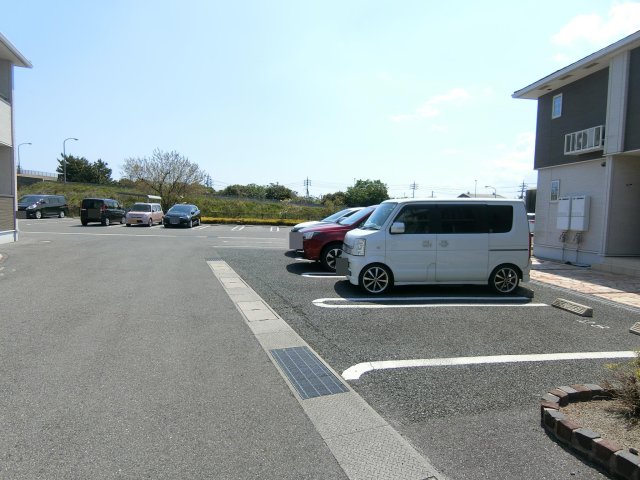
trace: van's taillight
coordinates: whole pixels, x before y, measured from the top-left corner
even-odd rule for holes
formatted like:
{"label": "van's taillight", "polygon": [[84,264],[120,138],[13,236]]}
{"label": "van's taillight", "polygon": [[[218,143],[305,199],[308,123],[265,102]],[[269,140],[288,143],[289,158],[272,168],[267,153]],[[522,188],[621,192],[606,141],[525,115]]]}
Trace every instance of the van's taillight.
{"label": "van's taillight", "polygon": [[531,258],[532,254],[532,244],[533,234],[530,233],[529,236],[529,258]]}

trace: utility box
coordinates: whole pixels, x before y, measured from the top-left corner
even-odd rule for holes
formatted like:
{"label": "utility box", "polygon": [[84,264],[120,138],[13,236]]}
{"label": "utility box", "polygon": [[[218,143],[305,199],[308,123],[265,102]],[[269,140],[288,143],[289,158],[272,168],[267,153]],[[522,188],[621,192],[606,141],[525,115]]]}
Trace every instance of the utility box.
{"label": "utility box", "polygon": [[565,196],[559,198],[558,201],[557,222],[556,226],[558,230],[568,231],[570,226],[571,208],[571,197]]}
{"label": "utility box", "polygon": [[572,196],[571,201],[570,226],[570,230],[578,232],[586,231],[588,230],[589,222],[590,198],[584,195],[579,196]]}

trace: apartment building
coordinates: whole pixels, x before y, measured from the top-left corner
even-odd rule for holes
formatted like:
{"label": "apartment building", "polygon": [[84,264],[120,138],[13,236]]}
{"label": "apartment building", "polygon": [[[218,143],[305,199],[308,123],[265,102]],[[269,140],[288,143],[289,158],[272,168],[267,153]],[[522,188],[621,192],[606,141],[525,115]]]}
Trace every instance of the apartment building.
{"label": "apartment building", "polygon": [[631,35],[553,73],[514,93],[513,98],[537,100],[537,118],[534,168],[538,171],[534,252],[537,257],[591,266],[599,269],[634,274],[640,273],[640,217],[637,210],[640,206],[640,31]]}
{"label": "apartment building", "polygon": [[14,150],[13,105],[13,67],[31,68],[32,64],[0,33],[0,243],[12,242],[17,240],[17,223],[16,216],[17,198],[17,184],[15,155]]}

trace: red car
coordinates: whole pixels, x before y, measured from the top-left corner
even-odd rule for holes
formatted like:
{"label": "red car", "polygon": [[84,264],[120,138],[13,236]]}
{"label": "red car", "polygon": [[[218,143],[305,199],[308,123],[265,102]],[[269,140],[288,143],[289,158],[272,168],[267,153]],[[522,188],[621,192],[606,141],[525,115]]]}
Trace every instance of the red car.
{"label": "red car", "polygon": [[330,271],[335,271],[336,258],[341,256],[343,240],[347,232],[357,228],[366,221],[377,205],[364,208],[351,216],[340,219],[337,223],[322,224],[303,229],[301,232],[303,235],[303,255],[305,259],[320,261],[324,268]]}

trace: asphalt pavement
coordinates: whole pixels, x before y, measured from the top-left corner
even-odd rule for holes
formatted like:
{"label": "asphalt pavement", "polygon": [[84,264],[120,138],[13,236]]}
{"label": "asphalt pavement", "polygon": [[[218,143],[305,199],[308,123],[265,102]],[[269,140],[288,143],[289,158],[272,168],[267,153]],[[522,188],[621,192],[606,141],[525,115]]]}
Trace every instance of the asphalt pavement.
{"label": "asphalt pavement", "polygon": [[[445,479],[394,427],[380,416],[327,364],[318,377],[332,380],[346,389],[346,395],[317,395],[311,391],[318,387],[301,367],[300,377],[290,371],[301,364],[277,360],[303,352],[320,369],[324,360],[221,259],[202,234],[200,245],[194,239],[198,232],[127,229],[126,236],[118,226],[57,232],[42,221],[30,236],[26,231],[20,243],[0,248],[0,300],[4,306],[0,318],[2,372],[6,388],[0,394],[0,413],[4,431],[0,469],[1,478],[234,478]],[[640,313],[640,279],[534,258],[531,279],[565,292],[619,305]],[[146,235],[158,241],[150,245],[137,237]],[[105,242],[99,246],[89,236],[104,236]],[[63,289],[56,286],[56,278],[67,278]],[[231,237],[217,237],[219,249]],[[265,248],[283,248],[279,242]]]}

